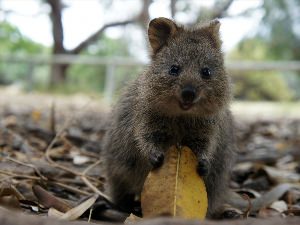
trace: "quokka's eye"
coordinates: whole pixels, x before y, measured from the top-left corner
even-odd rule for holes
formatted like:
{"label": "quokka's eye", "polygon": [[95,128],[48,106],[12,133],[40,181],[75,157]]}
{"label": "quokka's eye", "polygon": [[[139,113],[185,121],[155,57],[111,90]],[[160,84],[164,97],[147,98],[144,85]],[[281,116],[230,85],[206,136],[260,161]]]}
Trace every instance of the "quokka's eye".
{"label": "quokka's eye", "polygon": [[201,76],[203,79],[210,79],[212,75],[211,70],[209,68],[205,67],[206,68],[203,68],[200,70]]}
{"label": "quokka's eye", "polygon": [[178,76],[180,74],[181,68],[180,67],[176,65],[172,65],[169,70],[169,75],[176,76]]}

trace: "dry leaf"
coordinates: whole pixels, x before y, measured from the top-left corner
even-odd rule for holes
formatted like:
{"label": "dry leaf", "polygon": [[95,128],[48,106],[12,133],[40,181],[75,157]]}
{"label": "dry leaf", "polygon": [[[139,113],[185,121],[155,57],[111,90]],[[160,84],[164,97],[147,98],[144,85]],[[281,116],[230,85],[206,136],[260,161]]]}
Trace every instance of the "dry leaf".
{"label": "dry leaf", "polygon": [[277,211],[273,209],[267,208],[263,208],[259,210],[257,217],[260,218],[278,217],[280,217],[282,214]]}
{"label": "dry leaf", "polygon": [[167,215],[172,216],[176,216],[189,219],[204,219],[206,215],[208,204],[206,188],[202,179],[196,172],[197,161],[196,157],[188,147],[185,147],[179,150],[173,146],[166,154],[164,163],[162,167],[151,172],[147,178],[144,187],[141,198],[142,209],[144,217],[151,217]]}
{"label": "dry leaf", "polygon": [[[292,184],[284,183],[286,184],[281,184],[276,186],[272,189],[264,194],[260,197],[256,199],[252,199],[251,201],[252,207],[250,212],[253,213],[257,211],[261,210],[266,207],[267,207],[275,201],[276,201],[281,197],[288,191],[292,189],[297,189],[297,191],[300,187],[300,186],[296,184]],[[231,205],[237,208],[244,210],[246,209],[248,205],[246,207],[245,205],[245,201],[241,196],[236,194],[237,193],[232,192],[230,197],[227,202]]]}
{"label": "dry leaf", "polygon": [[130,216],[126,218],[125,222],[123,223],[127,225],[134,224],[142,220],[143,219],[132,214],[130,214]]}
{"label": "dry leaf", "polygon": [[22,200],[25,199],[23,195],[14,187],[16,186],[6,184],[2,184],[0,187],[0,197],[9,196],[15,196],[18,200]]}
{"label": "dry leaf", "polygon": [[41,120],[42,112],[38,110],[33,110],[31,113],[31,117],[33,121],[37,123]]}
{"label": "dry leaf", "polygon": [[49,208],[48,213],[48,217],[59,219],[60,218],[64,215],[64,213],[59,211],[54,208]]}
{"label": "dry leaf", "polygon": [[277,183],[299,183],[300,181],[300,175],[294,172],[284,170],[280,170],[269,166],[264,166],[266,165],[262,166],[262,169],[267,173],[271,180],[276,182]]}
{"label": "dry leaf", "polygon": [[71,209],[67,212],[62,215],[59,219],[68,220],[75,220],[77,219],[86,211],[94,204],[99,196],[97,193],[90,198],[83,202],[77,206]]}
{"label": "dry leaf", "polygon": [[287,203],[281,200],[279,201],[274,202],[268,207],[275,210],[281,213],[287,210],[288,208]]}
{"label": "dry leaf", "polygon": [[47,191],[42,188],[42,187],[38,185],[34,185],[32,188],[33,192],[39,201],[44,207],[49,208],[54,208],[59,211],[64,213],[71,209],[71,207],[69,204],[62,200],[56,197]]}
{"label": "dry leaf", "polygon": [[19,203],[19,199],[20,200],[24,199],[24,197],[15,187],[15,186],[7,184],[1,184],[0,182],[0,205],[1,205],[7,208],[20,210],[21,208]]}

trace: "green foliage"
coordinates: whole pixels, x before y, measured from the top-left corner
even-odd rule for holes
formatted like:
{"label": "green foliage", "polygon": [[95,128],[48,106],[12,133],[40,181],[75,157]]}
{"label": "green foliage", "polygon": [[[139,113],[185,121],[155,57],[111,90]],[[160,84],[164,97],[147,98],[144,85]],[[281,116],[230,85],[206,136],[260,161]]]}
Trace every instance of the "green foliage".
{"label": "green foliage", "polygon": [[[74,87],[74,91],[92,91],[103,92],[104,90],[105,79],[106,71],[106,66],[76,65],[72,65],[68,73],[68,80],[67,85]],[[113,57],[128,57],[129,53],[126,42],[122,39],[111,39],[107,37],[104,37],[96,43],[90,46],[83,54],[85,55],[89,55],[108,58]],[[123,79],[129,78],[130,74],[136,74],[136,68],[126,68],[122,67],[115,70],[114,73],[116,79],[117,87],[115,88],[119,89],[119,85],[124,81]]]}
{"label": "green foliage", "polygon": [[[300,26],[300,16],[298,12],[300,11],[300,0],[293,0],[289,1],[275,0],[272,1],[266,0],[263,3],[262,8],[264,11],[264,15],[258,33],[253,37],[242,40],[234,51],[230,54],[229,58],[237,60],[252,60],[257,61],[280,60],[300,60],[300,36],[299,29],[295,29]],[[256,100],[283,100],[300,99],[300,74],[284,71],[286,72],[252,72],[240,74],[234,74],[232,78],[236,81],[235,91],[236,98]]]}
{"label": "green foliage", "polygon": [[281,75],[277,73],[271,72],[256,72],[251,73],[240,73],[232,75],[234,83],[234,95],[237,99],[244,100],[259,101],[257,100],[278,101],[290,101],[293,97],[293,91],[289,88],[287,84]]}
{"label": "green foliage", "polygon": [[[2,22],[0,25],[0,51],[2,55],[21,55],[36,54],[45,52],[46,50],[42,45],[38,44],[23,36],[17,28],[6,22]],[[17,63],[7,65],[7,63],[1,61],[0,66],[0,83],[10,83],[12,82],[26,80],[27,76],[26,71],[30,71],[29,65]]]}
{"label": "green foliage", "polygon": [[41,45],[34,42],[28,38],[23,36],[18,29],[14,26],[6,22],[2,22],[1,24],[0,22],[0,50],[1,54],[12,54],[14,53],[19,55],[22,54],[34,54],[41,53],[45,52],[45,48]]}
{"label": "green foliage", "polygon": [[268,44],[264,39],[257,37],[253,38],[247,38],[243,39],[233,51],[229,54],[229,58],[235,60],[240,60],[242,59],[254,61],[262,61],[268,59],[269,57],[268,49],[267,48]]}
{"label": "green foliage", "polygon": [[265,0],[263,3],[263,8],[265,12],[262,22],[261,29],[257,36],[263,37],[268,43],[269,58],[273,59],[300,60],[300,35],[299,31],[300,21],[300,0],[291,0],[287,1],[279,0]]}
{"label": "green foliage", "polygon": [[[234,94],[237,99],[248,100],[288,101],[295,98],[295,91],[289,85],[286,74],[285,76],[279,72],[244,72],[242,73],[236,73],[232,74],[233,79],[234,83]],[[229,56],[231,59],[238,60],[242,59],[256,61],[265,61],[270,59],[268,47],[269,47],[267,42],[261,38],[252,38],[244,39],[237,47]]]}

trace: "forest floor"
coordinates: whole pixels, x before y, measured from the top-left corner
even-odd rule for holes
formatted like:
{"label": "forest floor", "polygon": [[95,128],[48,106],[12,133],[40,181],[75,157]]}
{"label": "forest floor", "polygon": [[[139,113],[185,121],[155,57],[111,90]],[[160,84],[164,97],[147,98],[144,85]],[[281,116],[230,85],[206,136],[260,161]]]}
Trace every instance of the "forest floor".
{"label": "forest floor", "polygon": [[[97,189],[101,190],[104,182],[101,173],[101,159],[99,159],[100,145],[106,126],[106,115],[111,108],[105,102],[95,98],[83,95],[62,96],[32,93],[21,93],[16,90],[0,89],[0,207],[29,212],[36,214],[49,215],[58,218],[63,213],[87,199],[92,203],[84,210],[88,211],[95,201],[89,196]],[[230,186],[235,193],[248,195],[247,199],[256,199],[264,197],[263,202],[259,207],[249,204],[247,209],[233,209],[241,218],[250,217],[262,218],[277,217],[300,217],[300,103],[240,102],[234,102],[231,107],[235,117],[238,152],[238,158],[232,174]],[[84,211],[76,216],[89,217]],[[57,200],[54,195],[64,200]]]}

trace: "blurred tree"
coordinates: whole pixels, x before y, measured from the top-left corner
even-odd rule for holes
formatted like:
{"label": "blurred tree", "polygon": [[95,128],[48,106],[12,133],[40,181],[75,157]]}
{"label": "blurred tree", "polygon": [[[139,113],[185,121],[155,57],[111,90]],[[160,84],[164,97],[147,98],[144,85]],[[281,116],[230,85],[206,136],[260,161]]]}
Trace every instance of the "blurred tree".
{"label": "blurred tree", "polygon": [[[205,21],[214,19],[219,18],[227,17],[228,15],[228,10],[235,0],[216,0],[212,1],[213,5],[209,7],[205,7],[195,8],[195,0],[193,1],[173,0],[170,0],[170,10],[172,18],[175,18],[178,11],[184,11],[188,14],[191,10],[196,11],[196,19],[191,23],[195,24],[201,21]],[[180,9],[177,8],[180,3]]]}
{"label": "blurred tree", "polygon": [[[80,43],[74,48],[70,50],[67,50],[64,45],[64,31],[62,21],[62,13],[65,6],[64,5],[62,0],[42,0],[49,5],[51,9],[50,14],[52,25],[52,31],[54,44],[53,45],[53,49],[52,54],[71,54],[75,55],[80,53],[93,43],[97,41],[107,28],[117,26],[123,26],[133,22],[142,21],[142,25],[149,17],[148,10],[150,4],[153,0],[143,0],[143,6],[140,14],[127,20],[123,21],[119,21],[106,24],[99,28],[95,33],[91,35],[85,40]],[[70,65],[68,64],[53,64],[51,70],[51,84],[54,85],[66,82],[67,70]]]}
{"label": "blurred tree", "polygon": [[267,45],[268,54],[268,58],[273,59],[296,60],[300,60],[300,12],[300,0],[288,0],[290,1],[274,0],[272,1],[264,0],[262,7],[265,13],[262,19],[261,29],[259,31],[257,36],[263,39]]}
{"label": "blurred tree", "polygon": [[22,35],[18,28],[12,25],[7,22],[1,22],[0,25],[0,53],[4,53],[28,54],[41,53],[46,49],[41,45],[36,43]]}
{"label": "blurred tree", "polygon": [[[43,46],[36,43],[22,35],[20,31],[16,27],[12,25],[7,22],[2,22],[0,25],[0,50],[1,54],[27,55],[30,54],[39,54],[44,53],[48,50]],[[0,65],[0,82],[2,83],[11,82],[19,78],[24,79],[24,71],[26,71],[26,66],[28,65],[17,64],[13,66],[8,67],[3,61]]]}
{"label": "blurred tree", "polygon": [[[78,91],[91,92],[103,92],[104,88],[106,68],[105,66],[98,66],[76,65],[72,65],[68,72],[68,80],[67,85],[70,92]],[[101,39],[94,43],[90,45],[87,49],[82,52],[85,54],[90,54],[101,57],[107,57],[111,56],[116,55],[123,57],[129,57],[129,52],[126,41],[122,39],[110,39],[104,35]],[[117,70],[115,76],[118,76],[118,71]],[[124,71],[122,71],[123,75],[124,75]],[[120,76],[124,78],[125,76]]]}
{"label": "blurred tree", "polygon": [[[257,33],[251,34],[253,36],[244,39],[240,42],[235,50],[229,56],[231,59],[238,60],[242,59],[263,61],[268,60],[300,60],[300,34],[299,30],[300,24],[300,0],[293,0],[289,1],[275,0],[271,1],[265,0],[260,8],[264,13],[261,22],[260,27]],[[259,98],[267,100],[287,100],[300,97],[300,77],[290,72],[276,72],[267,72],[253,73],[250,72],[246,73],[237,73],[232,75],[236,83],[236,88],[235,93],[238,98],[248,98],[254,100],[258,100]],[[270,87],[270,83],[272,84],[272,88]]]}
{"label": "blurred tree", "polygon": [[209,20],[219,18],[227,17],[228,15],[228,13],[227,12],[230,7],[234,1],[235,0],[215,0],[213,6],[209,8],[203,8],[203,10],[199,12],[197,20],[197,22],[204,20]]}

